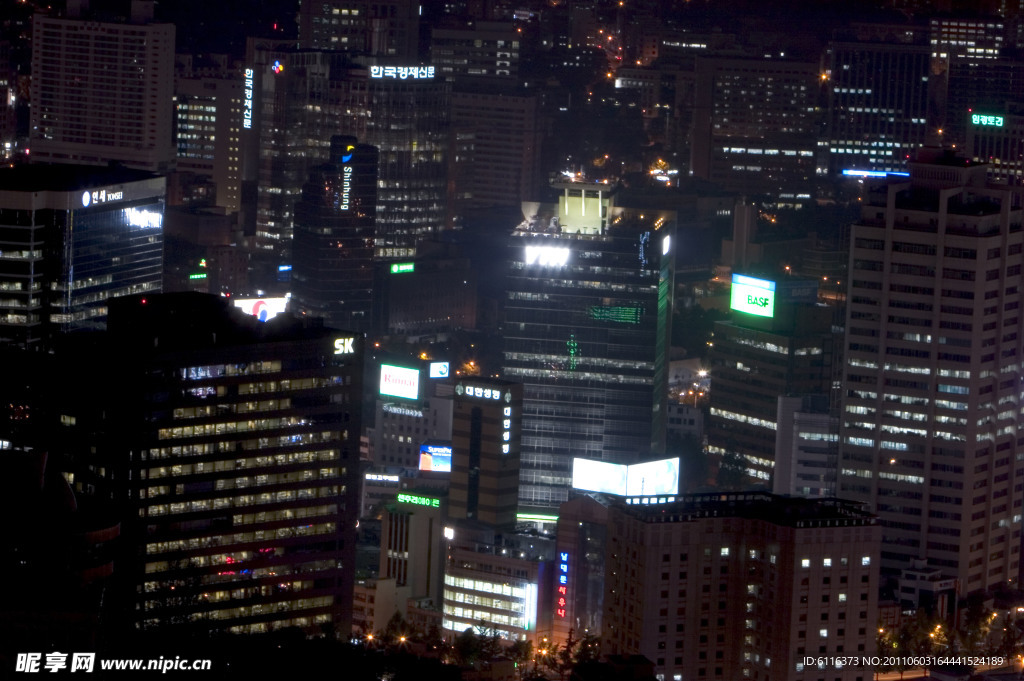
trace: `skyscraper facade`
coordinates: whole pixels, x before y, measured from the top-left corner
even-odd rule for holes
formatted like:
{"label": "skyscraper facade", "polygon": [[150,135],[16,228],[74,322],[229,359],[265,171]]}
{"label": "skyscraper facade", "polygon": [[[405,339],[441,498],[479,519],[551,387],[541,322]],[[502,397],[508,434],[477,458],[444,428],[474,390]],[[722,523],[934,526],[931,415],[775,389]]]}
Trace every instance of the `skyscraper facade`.
{"label": "skyscraper facade", "polygon": [[[561,641],[571,631],[579,638],[584,632],[600,637],[602,655],[643,655],[654,663],[656,674],[665,678],[749,679],[785,679],[807,681],[820,678],[821,670],[804,659],[820,655],[873,655],[877,633],[878,551],[881,529],[874,517],[855,504],[839,500],[786,499],[768,494],[716,494],[677,496],[661,503],[629,504],[607,498],[577,497],[560,508],[557,537],[558,579],[553,587],[553,640]],[[830,669],[828,679],[871,681],[872,670],[852,665]]]}
{"label": "skyscraper facade", "polygon": [[249,62],[254,66],[254,128],[259,138],[258,202],[255,229],[255,250],[280,264],[289,262],[294,223],[293,207],[312,167],[328,161],[332,135],[350,135],[379,150],[377,209],[374,240],[374,257],[386,260],[414,256],[418,242],[443,230],[448,223],[448,165],[450,122],[450,85],[434,77],[433,67],[406,65],[400,67],[354,64],[345,53],[287,49],[278,44],[257,42],[250,46]]}
{"label": "skyscraper facade", "polygon": [[670,226],[661,218],[632,219],[613,214],[606,184],[566,183],[555,214],[544,212],[520,224],[512,234],[504,326],[503,378],[524,383],[520,510],[553,509],[568,498],[573,456],[624,464],[634,463],[664,447],[668,338],[674,268]]}
{"label": "skyscraper facade", "polygon": [[[710,406],[706,432],[709,452],[724,459],[735,455],[734,463],[743,466],[747,482],[771,486],[775,467],[778,397],[795,394],[819,394],[830,396],[837,342],[833,332],[834,309],[816,304],[817,281],[784,279],[776,282],[734,275],[731,320],[715,323],[714,345],[709,358],[714,387],[710,394]],[[774,303],[769,316],[764,316],[767,309],[747,306],[736,302],[742,280],[768,282],[774,286]]]}
{"label": "skyscraper facade", "polygon": [[[135,2],[130,21],[123,23],[87,20],[82,16],[59,17],[35,14],[33,20],[30,132],[31,154],[33,161],[106,165],[110,161],[150,171],[169,170],[174,160],[172,107],[174,66],[175,28],[170,24],[153,23],[153,2]],[[74,7],[84,3],[68,3]]]}
{"label": "skyscraper facade", "polygon": [[[70,352],[65,404],[61,404],[63,436],[78,492],[114,503],[122,517],[121,598],[127,625],[146,630],[183,627],[202,632],[260,633],[284,627],[333,626],[345,634],[350,627],[358,502],[358,459],[363,337],[283,316],[264,324],[234,308],[223,297],[184,293],[124,298],[112,313],[109,333]],[[116,372],[117,382],[103,380]]]}
{"label": "skyscraper facade", "polygon": [[520,470],[520,428],[522,409],[522,388],[520,384],[494,379],[465,378],[458,381],[455,386],[452,432],[452,454],[449,517],[456,520],[473,520],[495,528],[512,529],[516,524]]}
{"label": "skyscraper facade", "polygon": [[419,43],[420,0],[329,0],[325,2],[300,2],[298,18],[301,47],[324,50],[342,50],[358,55],[368,55],[393,59],[403,63],[412,63],[416,61]]}
{"label": "skyscraper facade", "polygon": [[165,180],[150,173],[135,170],[66,165],[55,166],[33,165],[0,169],[0,311],[0,340],[26,346],[46,344],[59,332],[103,329],[110,299],[136,293],[156,293],[161,290],[163,270],[163,224]]}
{"label": "skyscraper facade", "polygon": [[1022,331],[1021,253],[1024,246],[1024,207],[1019,189],[985,184],[985,165],[932,150],[910,166],[910,181],[895,181],[873,188],[865,200],[860,220],[853,226],[849,274],[846,355],[841,422],[840,496],[869,503],[884,524],[882,568],[894,572],[920,558],[960,581],[962,592],[975,592],[1005,584],[1018,577],[1024,469],[1020,459]]}
{"label": "skyscraper facade", "polygon": [[835,41],[827,47],[825,80],[827,108],[826,135],[828,153],[822,157],[820,172],[835,175],[846,169],[870,170],[888,172],[906,172],[908,161],[925,140],[929,127],[929,85],[930,51],[928,45],[911,43]]}
{"label": "skyscraper facade", "polygon": [[328,326],[364,332],[373,332],[374,269],[373,252],[377,189],[378,155],[375,147],[357,144],[356,138],[337,136],[332,139],[331,162],[314,168],[295,208],[295,230],[293,246],[292,303],[297,311],[324,319]]}

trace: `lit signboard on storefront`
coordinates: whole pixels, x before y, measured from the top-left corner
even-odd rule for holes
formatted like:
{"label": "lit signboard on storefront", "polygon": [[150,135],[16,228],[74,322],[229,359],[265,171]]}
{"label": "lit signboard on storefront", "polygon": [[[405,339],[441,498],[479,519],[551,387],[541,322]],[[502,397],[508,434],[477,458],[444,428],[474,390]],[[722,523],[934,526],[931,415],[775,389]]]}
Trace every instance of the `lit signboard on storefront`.
{"label": "lit signboard on storefront", "polygon": [[431,66],[411,66],[407,67],[385,66],[371,66],[370,73],[370,77],[374,79],[398,79],[402,80],[413,79],[434,79],[435,67]]}
{"label": "lit signboard on storefront", "polygon": [[384,364],[381,368],[379,394],[414,400],[418,399],[419,370]]}
{"label": "lit signboard on storefront", "polygon": [[397,502],[436,508],[440,508],[440,499],[404,493],[400,493],[397,496]]}
{"label": "lit signboard on storefront", "polygon": [[569,258],[570,249],[547,246],[525,246],[525,265],[538,265],[546,267],[558,267],[565,266]]}
{"label": "lit signboard on storefront", "polygon": [[1004,117],[1002,116],[979,114],[971,114],[971,120],[972,124],[976,125],[992,127],[1003,127],[1004,123]]}
{"label": "lit signboard on storefront", "polygon": [[732,280],[732,287],[730,307],[734,310],[764,317],[773,317],[774,313],[775,291],[775,282],[733,273]]}
{"label": "lit signboard on storefront", "polygon": [[254,71],[250,68],[246,68],[244,72],[243,91],[244,96],[243,103],[243,128],[248,129],[252,129],[253,100],[254,78]]}
{"label": "lit signboard on storefront", "polygon": [[286,311],[288,297],[279,297],[277,298],[235,299],[232,301],[234,306],[240,309],[244,312],[255,317],[259,320],[265,322]]}
{"label": "lit signboard on storefront", "polygon": [[444,472],[451,472],[452,456],[452,446],[429,444],[425,443],[420,446],[419,470],[423,471]]}

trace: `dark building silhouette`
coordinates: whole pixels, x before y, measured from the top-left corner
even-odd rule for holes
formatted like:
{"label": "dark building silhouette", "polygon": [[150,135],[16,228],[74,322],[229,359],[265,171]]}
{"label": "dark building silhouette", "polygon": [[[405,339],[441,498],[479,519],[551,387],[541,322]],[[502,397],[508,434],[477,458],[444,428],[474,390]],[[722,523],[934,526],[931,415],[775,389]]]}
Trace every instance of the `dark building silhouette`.
{"label": "dark building silhouette", "polygon": [[298,312],[323,318],[328,326],[366,332],[374,331],[374,244],[378,167],[378,153],[375,147],[358,144],[354,137],[336,136],[331,139],[331,162],[315,168],[303,188],[302,197],[295,206],[292,283],[293,305]]}
{"label": "dark building silhouette", "polygon": [[181,628],[193,632],[261,633],[285,627],[350,629],[358,497],[358,457],[362,364],[362,337],[282,315],[265,324],[232,308],[224,298],[190,293],[127,297],[114,306],[109,331],[66,350],[66,402],[60,404],[62,439],[77,492],[114,504],[123,522],[122,551],[118,564],[119,598],[126,625],[141,630]]}

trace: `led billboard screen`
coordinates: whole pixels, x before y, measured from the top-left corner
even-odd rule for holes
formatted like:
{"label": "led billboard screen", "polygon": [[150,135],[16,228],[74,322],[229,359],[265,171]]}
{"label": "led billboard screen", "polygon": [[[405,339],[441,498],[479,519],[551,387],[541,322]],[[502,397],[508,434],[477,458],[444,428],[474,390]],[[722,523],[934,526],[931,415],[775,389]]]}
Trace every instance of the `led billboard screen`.
{"label": "led billboard screen", "polygon": [[451,472],[452,458],[452,446],[429,444],[424,443],[420,447],[419,470],[423,471],[446,472]]}
{"label": "led billboard screen", "polygon": [[383,364],[381,370],[379,394],[414,400],[418,399],[418,390],[420,373],[418,369],[413,369]]}
{"label": "led billboard screen", "polygon": [[679,493],[679,473],[680,461],[677,457],[628,466],[626,485],[626,496],[675,495]]}
{"label": "led billboard screen", "polygon": [[429,365],[429,378],[447,378],[449,375],[449,362],[431,362]]}
{"label": "led billboard screen", "polygon": [[574,458],[572,487],[576,489],[606,493],[625,496],[627,487],[627,466],[619,464],[580,458]]}
{"label": "led billboard screen", "polygon": [[577,489],[626,496],[678,495],[680,462],[679,457],[631,465],[630,466],[580,458],[574,458],[572,488]]}
{"label": "led billboard screen", "polygon": [[775,282],[759,279],[738,274],[733,274],[730,308],[734,310],[764,317],[773,317],[774,313],[775,291]]}
{"label": "led billboard screen", "polygon": [[288,300],[287,296],[277,298],[239,299],[233,299],[233,305],[238,308],[264,322],[276,316],[285,312]]}

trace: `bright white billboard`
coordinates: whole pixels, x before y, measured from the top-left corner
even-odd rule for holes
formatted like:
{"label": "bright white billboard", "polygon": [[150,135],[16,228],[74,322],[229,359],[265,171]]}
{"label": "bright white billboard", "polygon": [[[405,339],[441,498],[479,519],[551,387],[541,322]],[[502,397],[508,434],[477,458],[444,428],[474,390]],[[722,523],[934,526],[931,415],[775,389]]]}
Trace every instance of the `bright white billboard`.
{"label": "bright white billboard", "polygon": [[393,396],[413,400],[417,400],[419,396],[418,389],[420,373],[418,369],[413,369],[384,364],[381,366],[380,387],[379,391],[380,395]]}
{"label": "bright white billboard", "polygon": [[288,300],[287,296],[278,298],[234,299],[233,302],[234,306],[264,322],[276,316],[285,312]]}
{"label": "bright white billboard", "polygon": [[627,496],[677,495],[679,491],[679,478],[680,460],[676,458],[666,459],[627,466],[608,462],[578,458],[574,458],[572,487],[575,489]]}
{"label": "bright white billboard", "polygon": [[577,458],[573,458],[573,476],[572,487],[576,489],[606,493],[625,496],[627,486],[627,466],[608,462]]}
{"label": "bright white billboard", "polygon": [[675,495],[679,493],[679,473],[680,461],[677,457],[628,466],[626,486],[626,496]]}

